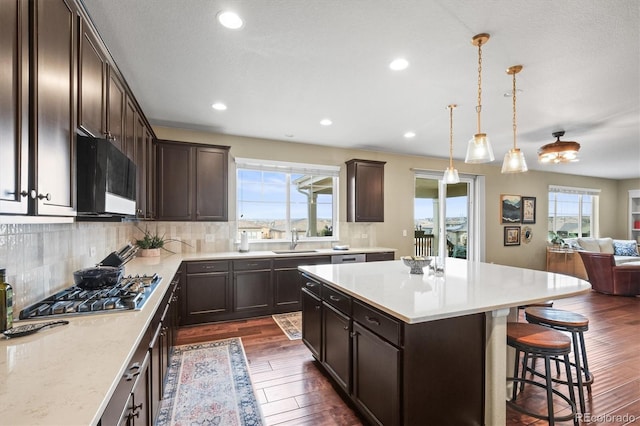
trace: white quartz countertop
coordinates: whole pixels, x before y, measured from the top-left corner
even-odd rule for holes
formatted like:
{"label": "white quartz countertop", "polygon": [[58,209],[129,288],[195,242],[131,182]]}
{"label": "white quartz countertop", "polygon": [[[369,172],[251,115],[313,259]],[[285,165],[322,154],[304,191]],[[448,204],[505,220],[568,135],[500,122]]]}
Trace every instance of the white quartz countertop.
{"label": "white quartz countertop", "polygon": [[[95,425],[99,420],[151,320],[182,261],[255,258],[260,257],[282,257],[366,253],[395,251],[395,249],[374,247],[343,251],[320,249],[313,252],[296,252],[279,255],[271,251],[227,252],[164,255],[159,258],[136,258],[125,266],[125,274],[158,274],[163,278],[141,310],[71,316],[62,318],[44,317],[36,321],[15,321],[14,326],[31,322],[44,322],[56,319],[64,319],[70,321],[68,325],[46,328],[34,334],[17,338],[7,339],[0,335],[0,425],[44,425],[48,426]],[[73,284],[71,276],[67,287]]]}
{"label": "white quartz countertop", "polygon": [[576,295],[591,290],[591,285],[586,281],[566,275],[452,258],[446,258],[444,278],[427,274],[428,268],[424,268],[425,275],[410,274],[409,269],[401,260],[358,264],[301,266],[300,270],[331,285],[347,294],[367,303],[407,323],[416,323],[495,310]]}

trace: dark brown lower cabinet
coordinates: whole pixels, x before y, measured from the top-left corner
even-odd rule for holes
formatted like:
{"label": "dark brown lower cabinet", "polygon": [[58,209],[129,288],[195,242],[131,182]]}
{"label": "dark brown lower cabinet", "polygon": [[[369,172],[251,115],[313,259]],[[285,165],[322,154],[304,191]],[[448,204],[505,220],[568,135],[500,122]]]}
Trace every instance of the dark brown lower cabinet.
{"label": "dark brown lower cabinet", "polygon": [[188,262],[186,268],[186,279],[182,292],[183,304],[182,323],[186,325],[209,322],[217,319],[232,312],[232,291],[229,273],[230,261],[203,261],[201,262]]}
{"label": "dark brown lower cabinet", "polygon": [[351,387],[351,322],[350,318],[326,303],[323,303],[323,323],[322,321],[323,342],[322,349],[324,366],[340,387],[348,394]]}
{"label": "dark brown lower cabinet", "polygon": [[331,264],[331,256],[309,256],[307,257],[299,257],[274,259],[273,263],[274,279],[274,305],[276,313],[299,311],[302,307],[301,293],[300,290],[304,286],[306,281],[297,268],[302,265],[308,265]]}
{"label": "dark brown lower cabinet", "polygon": [[379,425],[388,425],[393,426],[400,425],[400,402],[401,382],[400,373],[401,351],[374,334],[356,322],[353,322],[353,388],[352,397],[359,408],[366,413],[368,418]]}
{"label": "dark brown lower cabinet", "polygon": [[271,260],[261,259],[256,260],[238,261],[233,261],[234,312],[251,312],[257,315],[270,313],[273,305],[272,301],[273,297],[271,273]]}
{"label": "dark brown lower cabinet", "polygon": [[306,289],[302,289],[302,339],[317,360],[322,361],[321,353],[322,331],[322,302],[319,297],[313,294]]}

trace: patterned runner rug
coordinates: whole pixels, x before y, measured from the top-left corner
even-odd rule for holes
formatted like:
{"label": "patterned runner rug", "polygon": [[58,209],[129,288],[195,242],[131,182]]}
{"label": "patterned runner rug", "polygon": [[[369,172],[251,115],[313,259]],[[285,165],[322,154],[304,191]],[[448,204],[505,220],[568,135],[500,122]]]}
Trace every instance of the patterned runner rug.
{"label": "patterned runner rug", "polygon": [[245,352],[240,337],[205,343],[175,347],[168,371],[165,394],[160,408],[156,426],[200,425],[225,426],[260,426],[264,424],[259,404],[256,400],[250,378]]}
{"label": "patterned runner rug", "polygon": [[301,312],[293,312],[289,313],[273,315],[272,317],[279,327],[280,327],[290,340],[296,340],[301,339],[302,335],[301,329],[302,323]]}

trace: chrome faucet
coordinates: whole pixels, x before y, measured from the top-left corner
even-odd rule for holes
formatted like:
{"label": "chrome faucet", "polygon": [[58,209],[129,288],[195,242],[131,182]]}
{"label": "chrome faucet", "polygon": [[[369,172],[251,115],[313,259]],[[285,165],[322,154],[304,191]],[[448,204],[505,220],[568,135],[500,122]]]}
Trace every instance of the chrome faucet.
{"label": "chrome faucet", "polygon": [[296,228],[293,228],[291,232],[292,233],[290,245],[290,250],[294,250],[297,245],[298,241],[298,236]]}

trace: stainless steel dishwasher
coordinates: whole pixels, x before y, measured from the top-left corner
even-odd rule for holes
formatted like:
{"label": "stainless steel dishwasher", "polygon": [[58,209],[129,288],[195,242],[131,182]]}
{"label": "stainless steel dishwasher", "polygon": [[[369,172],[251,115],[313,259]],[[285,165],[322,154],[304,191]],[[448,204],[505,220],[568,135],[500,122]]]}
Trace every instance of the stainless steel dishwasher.
{"label": "stainless steel dishwasher", "polygon": [[331,262],[332,264],[355,263],[366,262],[366,255],[362,253],[358,254],[349,254],[331,255]]}

